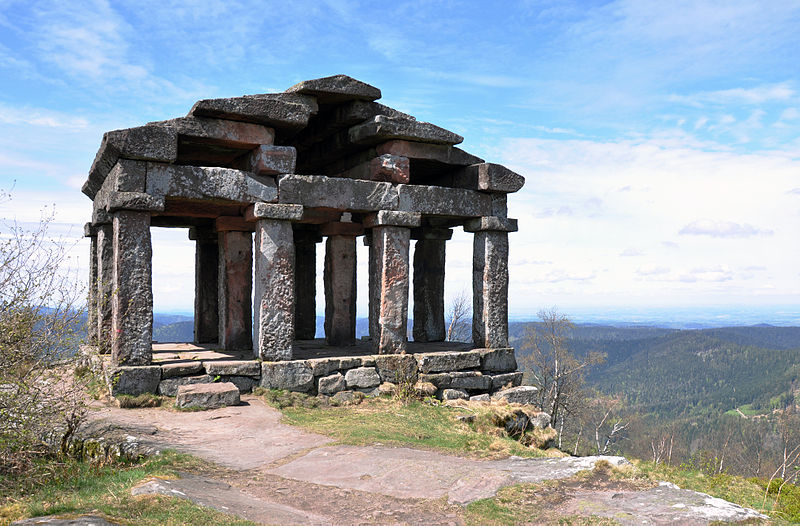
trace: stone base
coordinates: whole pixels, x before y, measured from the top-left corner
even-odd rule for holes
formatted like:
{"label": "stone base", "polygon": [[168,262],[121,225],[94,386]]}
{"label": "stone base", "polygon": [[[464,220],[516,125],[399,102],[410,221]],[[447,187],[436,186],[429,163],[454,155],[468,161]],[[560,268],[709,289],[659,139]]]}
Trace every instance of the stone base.
{"label": "stone base", "polygon": [[240,402],[240,396],[238,388],[232,383],[228,382],[222,383],[205,383],[179,386],[177,394],[176,407],[184,408],[210,409],[233,405],[238,405]]}

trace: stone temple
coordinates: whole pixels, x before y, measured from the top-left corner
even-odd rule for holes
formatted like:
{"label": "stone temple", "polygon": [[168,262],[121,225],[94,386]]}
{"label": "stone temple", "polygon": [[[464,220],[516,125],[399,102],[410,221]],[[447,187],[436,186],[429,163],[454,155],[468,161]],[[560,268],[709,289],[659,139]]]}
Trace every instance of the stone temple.
{"label": "stone temple", "polygon": [[[471,395],[520,383],[513,349],[508,347],[508,233],[517,230],[517,221],[507,217],[507,195],[521,189],[525,178],[500,165],[489,163],[456,147],[461,136],[376,102],[381,90],[349,77],[341,75],[301,82],[281,93],[198,101],[184,117],[106,133],[82,191],[93,200],[93,213],[84,233],[91,239],[90,334],[92,342],[106,357],[115,392],[132,394],[148,391],[173,394],[179,385],[229,379],[243,391],[258,385],[327,394],[340,390],[370,390],[383,381],[396,381],[400,370],[444,389],[457,389]],[[165,345],[152,342],[153,323],[151,227],[183,227],[196,243],[194,345]],[[474,234],[472,345],[446,342],[444,280],[446,242],[458,226]],[[356,341],[356,244],[360,236],[369,248],[369,337]],[[324,240],[324,340],[315,340],[317,301],[315,296],[317,245]],[[414,299],[412,342],[408,341],[409,293]],[[413,263],[409,258],[411,240],[415,243]]]}

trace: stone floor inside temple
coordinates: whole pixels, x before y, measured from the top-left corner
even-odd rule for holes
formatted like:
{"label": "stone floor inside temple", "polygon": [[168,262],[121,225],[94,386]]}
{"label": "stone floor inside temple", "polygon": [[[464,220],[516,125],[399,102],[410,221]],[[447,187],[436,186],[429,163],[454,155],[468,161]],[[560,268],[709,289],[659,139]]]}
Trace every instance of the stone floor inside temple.
{"label": "stone floor inside temple", "polygon": [[[252,350],[245,350],[229,351],[222,349],[215,343],[202,344],[190,343],[165,343],[159,342],[153,344],[153,365],[162,365],[184,360],[207,361],[250,360],[255,359]],[[360,340],[353,346],[329,346],[323,338],[311,340],[298,340],[294,342],[293,360],[301,360],[334,357],[340,358],[372,355],[377,354],[370,340]],[[460,342],[418,342],[408,341],[407,353],[412,354],[436,352],[451,352],[468,351],[474,348],[472,344]]]}

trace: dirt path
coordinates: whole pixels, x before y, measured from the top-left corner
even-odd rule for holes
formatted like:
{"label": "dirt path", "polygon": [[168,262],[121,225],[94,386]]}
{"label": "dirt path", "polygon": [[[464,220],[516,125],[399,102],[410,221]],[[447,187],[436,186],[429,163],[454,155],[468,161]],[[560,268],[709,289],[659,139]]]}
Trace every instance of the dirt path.
{"label": "dirt path", "polygon": [[[551,459],[511,459],[480,461],[429,451],[381,446],[336,446],[329,438],[280,423],[281,414],[253,396],[245,396],[245,405],[202,412],[176,412],[158,408],[130,410],[104,406],[91,414],[92,426],[112,425],[131,435],[127,438],[158,448],[171,448],[198,456],[225,468],[211,479],[189,475],[177,481],[150,481],[135,491],[158,492],[179,497],[266,524],[461,524],[461,506],[475,500],[493,496],[501,488],[510,484],[569,478],[580,470],[591,469],[598,457]],[[631,525],[683,519],[691,512],[699,525],[714,520],[739,520],[752,517],[748,510],[729,504],[722,510],[720,501],[697,493],[666,487],[654,492],[613,492],[576,488],[561,500],[562,509],[575,513],[595,513],[618,518]],[[615,465],[626,462],[620,457],[604,457]]]}

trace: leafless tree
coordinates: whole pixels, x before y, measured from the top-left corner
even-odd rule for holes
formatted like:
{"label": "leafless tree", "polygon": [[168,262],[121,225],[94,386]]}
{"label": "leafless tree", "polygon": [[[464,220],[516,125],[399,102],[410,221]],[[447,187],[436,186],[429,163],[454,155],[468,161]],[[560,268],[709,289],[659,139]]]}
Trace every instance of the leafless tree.
{"label": "leafless tree", "polygon": [[472,314],[471,307],[471,299],[463,288],[459,294],[452,298],[448,310],[448,324],[446,336],[446,341],[451,341],[466,342],[471,340],[471,318]]}

